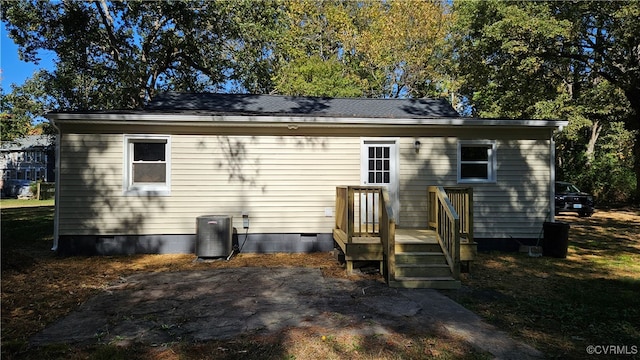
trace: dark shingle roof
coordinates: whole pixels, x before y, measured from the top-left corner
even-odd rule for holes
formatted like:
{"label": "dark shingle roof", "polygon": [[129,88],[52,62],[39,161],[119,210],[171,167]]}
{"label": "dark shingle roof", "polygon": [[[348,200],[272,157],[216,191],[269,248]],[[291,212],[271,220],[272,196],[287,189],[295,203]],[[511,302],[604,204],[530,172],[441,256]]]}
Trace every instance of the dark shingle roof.
{"label": "dark shingle roof", "polygon": [[288,115],[297,116],[342,117],[383,118],[426,118],[459,117],[459,115],[445,99],[385,99],[301,97],[266,95],[196,93],[170,93],[159,94],[146,106],[145,110],[152,111],[191,111],[218,114]]}

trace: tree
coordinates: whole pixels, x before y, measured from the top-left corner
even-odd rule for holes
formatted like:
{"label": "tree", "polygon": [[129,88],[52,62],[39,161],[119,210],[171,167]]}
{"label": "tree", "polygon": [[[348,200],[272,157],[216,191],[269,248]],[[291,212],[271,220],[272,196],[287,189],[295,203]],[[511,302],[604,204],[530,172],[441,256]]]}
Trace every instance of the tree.
{"label": "tree", "polygon": [[370,78],[368,82],[380,88],[370,90],[382,97],[439,97],[449,89],[442,89],[446,79],[443,65],[449,64],[444,51],[445,41],[448,35],[453,16],[446,1],[399,1],[374,2],[363,8],[364,17],[361,21],[367,25],[358,36],[353,47],[361,69]]}
{"label": "tree", "polygon": [[279,8],[276,3],[247,1],[227,2],[194,1],[158,2],[113,2],[102,0],[93,2],[65,1],[55,2],[27,0],[2,4],[2,18],[7,24],[8,34],[17,43],[22,60],[38,63],[37,52],[43,49],[53,51],[58,57],[56,68],[50,75],[50,87],[56,90],[58,110],[84,110],[140,107],[158,91],[217,91],[226,86],[234,86],[262,92],[271,90],[270,78],[264,74],[270,73],[269,38],[275,28]]}
{"label": "tree", "polygon": [[340,97],[358,97],[362,96],[363,92],[360,79],[355,75],[341,62],[335,58],[325,60],[316,55],[308,57],[294,60],[280,68],[279,75],[274,77],[276,88],[278,93],[295,96]]}
{"label": "tree", "polygon": [[[34,126],[33,121],[45,114],[47,108],[43,100],[47,99],[51,102],[52,98],[46,95],[46,72],[37,72],[34,76],[21,85],[12,85],[12,91],[6,95],[0,88],[0,132],[2,141],[10,141],[23,136],[31,134],[37,127],[41,128],[44,126]],[[49,130],[44,127],[45,132]]]}
{"label": "tree", "polygon": [[0,141],[11,141],[27,134],[31,127],[31,119],[29,118],[25,119],[21,116],[13,113],[13,105],[3,92],[0,96]]}
{"label": "tree", "polygon": [[[303,94],[310,90],[315,94],[338,94],[337,96],[398,97],[442,96],[445,73],[442,68],[445,42],[452,15],[446,1],[372,1],[348,2],[333,0],[294,0],[284,2],[283,31],[276,49],[276,56],[280,65],[275,68],[276,92],[291,94]],[[331,87],[340,84],[345,87],[344,92]],[[312,83],[301,87],[307,78]],[[326,91],[317,91],[326,86]]]}
{"label": "tree", "polygon": [[277,38],[275,52],[278,64],[272,76],[275,86],[275,92],[288,95],[347,97],[358,97],[364,95],[364,83],[353,67],[345,53],[346,46],[344,40],[354,38],[358,31],[353,19],[359,8],[348,2],[334,1],[307,0],[303,1],[292,0],[283,2],[282,30]]}
{"label": "tree", "polygon": [[590,132],[585,147],[587,165],[593,164],[598,140],[602,138],[602,130],[614,128],[616,122],[624,122],[628,131],[635,131],[634,166],[637,199],[640,199],[640,134],[637,130],[640,125],[640,27],[637,20],[640,15],[640,2],[510,2],[487,1],[455,3],[455,10],[459,19],[454,32],[456,56],[461,83],[460,92],[472,102],[474,114],[486,117],[534,118],[542,116],[569,119],[575,128],[589,128]]}

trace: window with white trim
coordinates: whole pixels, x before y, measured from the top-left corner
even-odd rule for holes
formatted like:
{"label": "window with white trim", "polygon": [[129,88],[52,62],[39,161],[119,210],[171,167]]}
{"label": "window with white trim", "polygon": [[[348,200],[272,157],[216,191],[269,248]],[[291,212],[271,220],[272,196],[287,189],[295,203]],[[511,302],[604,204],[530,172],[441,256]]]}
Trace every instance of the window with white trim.
{"label": "window with white trim", "polygon": [[489,141],[484,140],[480,141],[458,141],[457,162],[458,183],[491,183],[496,181],[496,146],[495,141]]}
{"label": "window with white trim", "polygon": [[170,136],[151,135],[124,135],[124,173],[123,186],[125,194],[130,195],[156,195],[165,196],[170,195],[171,183],[170,185],[171,163],[171,140]]}

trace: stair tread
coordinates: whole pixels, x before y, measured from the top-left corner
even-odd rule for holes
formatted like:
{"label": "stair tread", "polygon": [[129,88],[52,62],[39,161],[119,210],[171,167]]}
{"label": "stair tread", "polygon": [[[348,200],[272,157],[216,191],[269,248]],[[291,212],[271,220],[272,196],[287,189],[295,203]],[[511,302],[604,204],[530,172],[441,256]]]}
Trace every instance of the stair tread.
{"label": "stair tread", "polygon": [[400,276],[396,276],[395,279],[397,281],[410,281],[415,280],[419,281],[420,280],[441,281],[459,281],[454,278],[450,276],[437,276],[429,277],[431,276],[421,277],[412,277]]}
{"label": "stair tread", "polygon": [[413,263],[397,263],[396,261],[396,267],[415,268],[425,267],[428,268],[448,268],[451,267],[447,264],[437,264],[421,263],[417,264]]}
{"label": "stair tread", "polygon": [[441,252],[396,252],[395,255],[424,255],[443,256],[445,255]]}

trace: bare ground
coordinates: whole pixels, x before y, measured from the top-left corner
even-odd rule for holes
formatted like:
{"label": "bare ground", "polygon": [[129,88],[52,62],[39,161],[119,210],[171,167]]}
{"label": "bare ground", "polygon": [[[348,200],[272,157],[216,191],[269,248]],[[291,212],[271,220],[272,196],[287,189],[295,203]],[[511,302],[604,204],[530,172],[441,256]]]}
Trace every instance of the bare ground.
{"label": "bare ground", "polygon": [[[2,358],[155,358],[166,359],[189,358],[313,358],[315,354],[328,358],[473,358],[486,357],[456,335],[433,332],[396,332],[383,337],[364,337],[355,333],[329,331],[321,326],[283,328],[271,333],[194,343],[182,342],[152,346],[136,343],[123,347],[113,343],[97,346],[65,346],[36,350],[27,348],[29,338],[70,313],[123,279],[136,274],[195,271],[240,267],[318,269],[325,279],[382,282],[378,275],[347,276],[342,266],[328,253],[258,255],[242,254],[230,262],[195,262],[194,255],[145,255],[114,257],[82,257],[60,258],[50,253],[51,235],[41,224],[51,221],[51,208],[36,208],[36,221],[25,221],[26,215],[2,208]],[[585,346],[591,344],[640,345],[640,230],[640,212],[636,209],[621,209],[612,211],[599,211],[591,218],[580,218],[569,215],[557,218],[571,224],[568,259],[532,258],[524,254],[498,253],[480,254],[470,273],[463,277],[463,290],[446,293],[495,325],[529,344],[542,350],[550,357],[583,359]],[[6,226],[10,218],[15,218],[13,233]],[[19,238],[15,237],[15,233],[28,234]]]}

